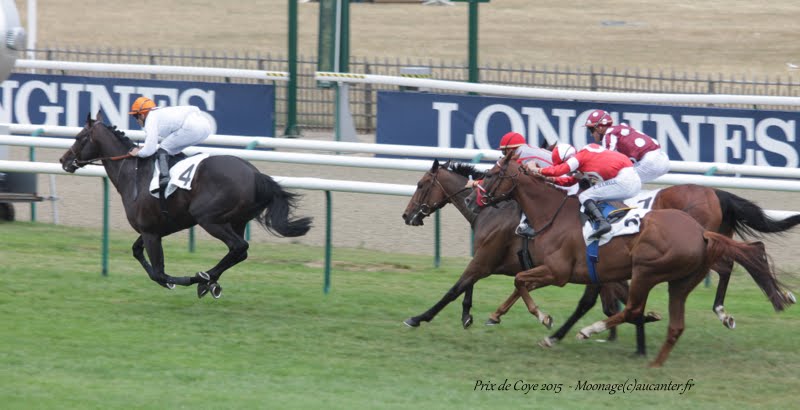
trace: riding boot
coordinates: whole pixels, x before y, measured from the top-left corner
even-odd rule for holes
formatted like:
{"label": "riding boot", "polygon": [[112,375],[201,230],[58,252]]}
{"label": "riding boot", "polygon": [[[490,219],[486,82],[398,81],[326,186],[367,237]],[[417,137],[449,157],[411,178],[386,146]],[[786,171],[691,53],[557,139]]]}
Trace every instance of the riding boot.
{"label": "riding boot", "polygon": [[602,214],[594,200],[589,199],[584,202],[585,214],[591,219],[597,223],[597,227],[589,238],[591,240],[595,240],[607,233],[611,230],[611,226],[607,220]]}
{"label": "riding boot", "polygon": [[159,149],[157,152],[157,162],[160,176],[159,177],[159,195],[161,212],[166,215],[168,212],[166,204],[166,190],[170,179],[168,162],[169,158],[169,154],[163,149]]}

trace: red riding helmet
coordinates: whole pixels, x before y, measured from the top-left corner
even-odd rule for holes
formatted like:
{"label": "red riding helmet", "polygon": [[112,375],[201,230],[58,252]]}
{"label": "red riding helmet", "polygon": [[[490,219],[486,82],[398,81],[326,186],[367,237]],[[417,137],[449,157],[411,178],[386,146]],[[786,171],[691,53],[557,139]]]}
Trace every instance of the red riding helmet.
{"label": "red riding helmet", "polygon": [[572,145],[565,143],[557,143],[552,152],[552,159],[553,165],[557,165],[563,163],[568,159],[576,154],[576,149]]}
{"label": "red riding helmet", "polygon": [[501,139],[499,146],[500,150],[508,148],[515,148],[526,144],[525,137],[518,133],[514,132],[509,132],[504,135]]}
{"label": "red riding helmet", "polygon": [[586,121],[585,126],[589,128],[593,128],[599,125],[613,126],[613,120],[609,113],[603,110],[597,109],[590,114]]}

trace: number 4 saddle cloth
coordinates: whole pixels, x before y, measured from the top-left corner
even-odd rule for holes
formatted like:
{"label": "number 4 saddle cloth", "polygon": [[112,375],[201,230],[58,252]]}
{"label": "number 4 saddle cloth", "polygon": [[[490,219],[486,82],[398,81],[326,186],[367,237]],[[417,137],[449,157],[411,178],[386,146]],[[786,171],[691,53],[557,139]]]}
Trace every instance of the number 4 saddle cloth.
{"label": "number 4 saddle cloth", "polygon": [[[177,188],[191,190],[191,185],[196,171],[200,162],[209,157],[211,155],[203,153],[191,156],[178,162],[171,166],[170,171],[170,181],[166,189],[165,198],[170,196]],[[154,171],[149,187],[150,192],[154,197],[159,197],[159,173],[157,161],[153,161]]]}

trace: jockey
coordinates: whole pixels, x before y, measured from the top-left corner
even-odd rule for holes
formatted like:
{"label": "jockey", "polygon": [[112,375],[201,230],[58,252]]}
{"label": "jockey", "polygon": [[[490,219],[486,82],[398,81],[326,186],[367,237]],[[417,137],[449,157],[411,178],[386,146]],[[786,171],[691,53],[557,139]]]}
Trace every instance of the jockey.
{"label": "jockey", "polygon": [[[516,132],[508,132],[502,137],[498,148],[503,154],[503,156],[514,155],[518,155],[520,162],[524,165],[533,162],[540,167],[551,165],[551,155],[547,150],[530,146],[527,142],[524,136]],[[522,211],[519,224],[515,232],[519,235],[523,236],[532,237],[536,235],[535,230],[528,225],[526,215]],[[480,181],[470,181],[466,186],[471,188],[477,185]]]}
{"label": "jockey", "polygon": [[634,168],[639,175],[642,183],[648,183],[667,173],[669,169],[669,159],[665,152],[661,150],[658,141],[624,123],[617,126],[613,126],[613,119],[606,111],[598,109],[590,114],[585,125],[589,130],[595,141],[607,149],[617,151],[628,157],[634,164]]}
{"label": "jockey", "polygon": [[128,155],[144,158],[156,154],[160,177],[159,184],[163,193],[169,181],[169,169],[168,162],[169,156],[179,154],[183,149],[201,142],[211,134],[211,125],[196,106],[159,107],[149,98],[142,96],[135,100],[129,113],[145,131],[146,136],[143,147],[134,147]]}
{"label": "jockey", "polygon": [[573,172],[579,172],[586,176],[590,176],[598,180],[591,187],[580,193],[578,197],[587,216],[598,223],[598,227],[590,237],[590,240],[596,239],[611,230],[611,226],[598,208],[595,201],[619,200],[635,196],[641,190],[641,181],[638,175],[634,170],[632,162],[625,156],[617,152],[608,150],[597,144],[590,144],[576,152],[573,146],[560,142],[553,150],[552,155],[553,165],[545,168],[533,168],[528,166],[534,174],[538,174],[548,177],[549,181],[561,186],[574,184],[579,180],[574,176],[568,176],[564,175]]}

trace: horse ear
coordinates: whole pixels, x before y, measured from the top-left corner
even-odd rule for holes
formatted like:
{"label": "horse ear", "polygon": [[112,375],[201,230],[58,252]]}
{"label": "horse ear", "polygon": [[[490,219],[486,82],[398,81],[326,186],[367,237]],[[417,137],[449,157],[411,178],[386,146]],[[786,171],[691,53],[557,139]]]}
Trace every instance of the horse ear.
{"label": "horse ear", "polygon": [[103,114],[102,110],[98,110],[98,112],[96,116],[96,121],[101,122],[103,122],[104,117]]}
{"label": "horse ear", "polygon": [[438,159],[435,159],[432,166],[431,171],[434,171],[438,169],[440,165]]}
{"label": "horse ear", "polygon": [[94,121],[91,116],[91,113],[87,113],[86,123],[86,127],[91,127]]}

